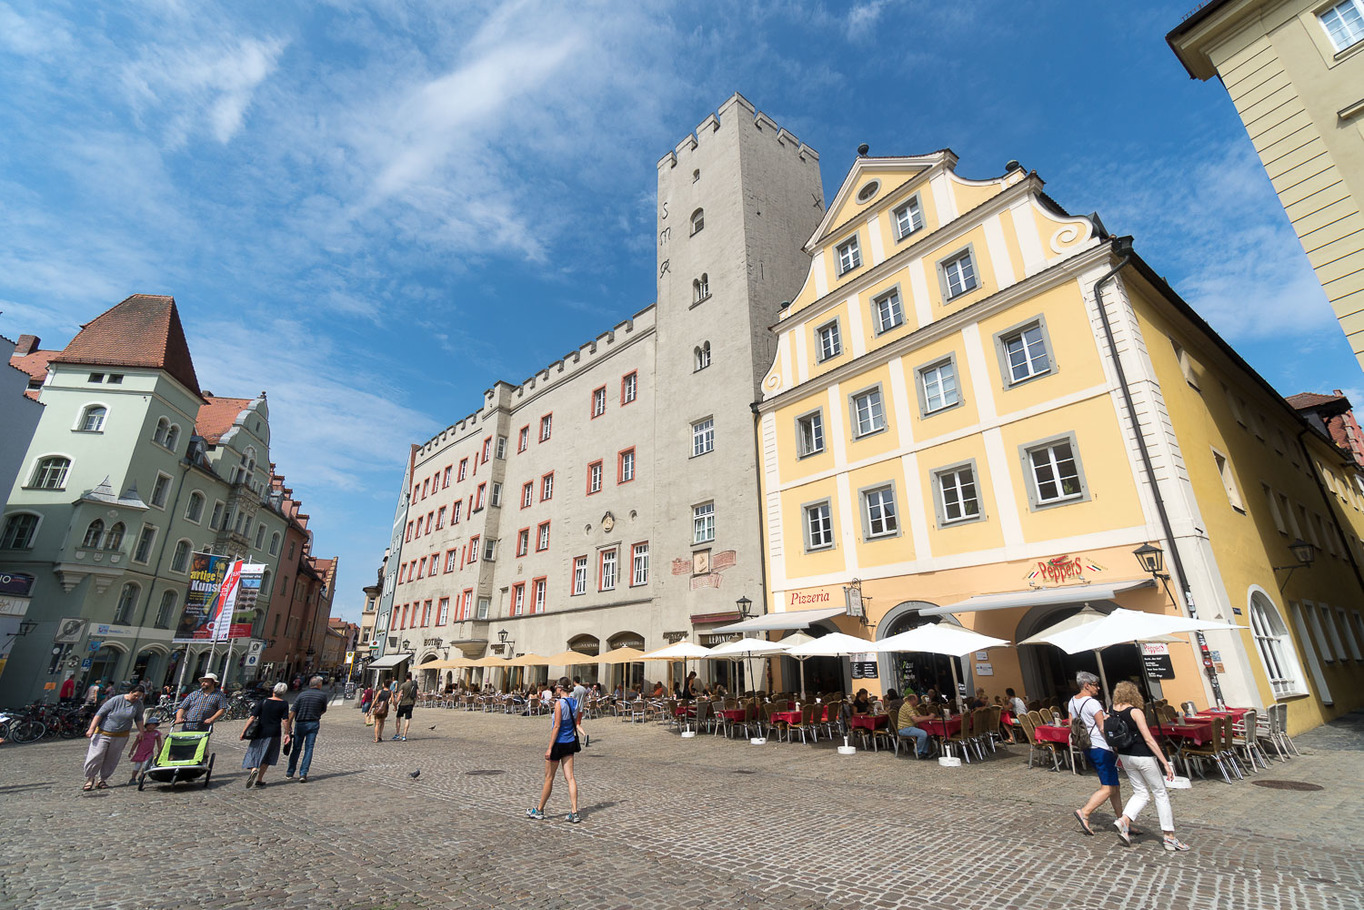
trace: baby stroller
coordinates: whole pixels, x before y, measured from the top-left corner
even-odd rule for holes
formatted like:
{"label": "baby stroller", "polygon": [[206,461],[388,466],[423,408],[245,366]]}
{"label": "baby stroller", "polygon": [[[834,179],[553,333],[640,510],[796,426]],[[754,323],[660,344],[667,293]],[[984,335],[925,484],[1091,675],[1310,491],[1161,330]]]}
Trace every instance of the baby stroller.
{"label": "baby stroller", "polygon": [[208,753],[211,731],[176,731],[172,730],[167,736],[151,767],[138,776],[138,790],[142,791],[148,778],[154,783],[169,783],[173,787],[176,783],[193,781],[202,776],[205,789],[210,781],[216,753]]}

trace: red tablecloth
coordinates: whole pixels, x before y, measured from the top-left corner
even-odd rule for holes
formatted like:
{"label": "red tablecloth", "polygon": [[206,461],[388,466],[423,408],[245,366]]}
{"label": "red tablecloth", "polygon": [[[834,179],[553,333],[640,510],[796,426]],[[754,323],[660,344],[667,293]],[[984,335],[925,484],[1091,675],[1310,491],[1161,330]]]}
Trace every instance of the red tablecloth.
{"label": "red tablecloth", "polygon": [[[800,723],[802,718],[802,711],[798,709],[780,712],[775,712],[771,718],[773,722],[790,723]],[[814,721],[822,723],[826,713],[826,708],[823,706],[818,706],[814,717]]]}
{"label": "red tablecloth", "polygon": [[1231,716],[1235,721],[1240,721],[1246,713],[1254,709],[1248,708],[1226,708],[1225,710],[1211,709],[1198,712],[1196,716],[1211,718],[1216,717]]}
{"label": "red tablecloth", "polygon": [[728,709],[717,712],[732,722],[743,722],[746,717],[746,710],[742,708],[737,709]]}
{"label": "red tablecloth", "polygon": [[916,725],[925,730],[929,735],[941,737],[955,735],[961,732],[961,717],[957,715],[952,717],[946,724],[940,719],[931,719],[915,718]]}
{"label": "red tablecloth", "polygon": [[888,726],[889,722],[889,715],[881,714],[883,715],[855,715],[850,718],[850,727],[854,729],[861,728],[869,731]]}
{"label": "red tablecloth", "polygon": [[1153,734],[1184,739],[1198,745],[1210,743],[1213,738],[1213,725],[1208,723],[1158,724],[1150,725]]}
{"label": "red tablecloth", "polygon": [[1034,736],[1037,741],[1061,744],[1068,744],[1070,731],[1068,726],[1045,724],[1034,726]]}

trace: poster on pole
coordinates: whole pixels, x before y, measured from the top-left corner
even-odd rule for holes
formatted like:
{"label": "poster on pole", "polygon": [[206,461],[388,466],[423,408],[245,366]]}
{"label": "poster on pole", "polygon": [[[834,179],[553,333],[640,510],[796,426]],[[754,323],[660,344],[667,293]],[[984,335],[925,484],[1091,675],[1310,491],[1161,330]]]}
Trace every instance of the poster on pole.
{"label": "poster on pole", "polygon": [[211,625],[221,586],[230,565],[228,557],[205,553],[192,553],[190,564],[190,581],[181,615],[172,640],[177,643],[210,641],[212,637]]}
{"label": "poster on pole", "polygon": [[250,637],[264,572],[268,567],[262,564],[249,564],[238,560],[231,563],[220,585],[220,590],[213,607],[213,616],[209,623],[211,640],[218,642]]}

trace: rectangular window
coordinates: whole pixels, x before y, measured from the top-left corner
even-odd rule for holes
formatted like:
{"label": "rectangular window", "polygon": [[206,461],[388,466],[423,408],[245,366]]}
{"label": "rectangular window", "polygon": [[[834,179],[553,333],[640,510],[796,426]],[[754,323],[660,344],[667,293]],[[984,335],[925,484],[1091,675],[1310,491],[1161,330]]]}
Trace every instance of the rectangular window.
{"label": "rectangular window", "polygon": [[476,563],[479,559],[479,554],[480,536],[475,536],[470,539],[468,550],[468,563]]}
{"label": "rectangular window", "polygon": [[893,290],[872,299],[872,310],[877,334],[884,333],[903,324],[904,318],[901,301],[897,290]]}
{"label": "rectangular window", "polygon": [[615,548],[600,551],[599,564],[599,591],[613,590],[616,584],[617,552]]}
{"label": "rectangular window", "polygon": [[547,586],[545,578],[538,578],[533,581],[533,603],[532,612],[537,613],[543,613],[545,609],[546,599],[546,588]]}
{"label": "rectangular window", "polygon": [[424,480],[422,485],[421,492],[421,499],[425,499],[428,494],[429,480]]}
{"label": "rectangular window", "polygon": [[[210,527],[216,530],[220,528],[222,523],[224,511],[224,503],[221,501],[216,501],[210,519]],[[410,524],[409,522],[408,535],[410,540]]]}
{"label": "rectangular window", "polygon": [[420,579],[424,577],[427,563],[427,557],[423,557],[418,560],[418,565],[416,577]]}
{"label": "rectangular window", "polygon": [[490,496],[490,505],[494,507],[500,507],[501,502],[502,486],[501,482],[492,482]]}
{"label": "rectangular window", "polygon": [[603,465],[602,461],[598,461],[588,465],[587,495],[598,493],[602,489]]}
{"label": "rectangular window", "polygon": [[918,198],[914,197],[892,212],[897,240],[902,240],[911,234],[923,228],[924,222]]}
{"label": "rectangular window", "polygon": [[636,400],[637,396],[638,379],[637,372],[632,372],[623,377],[621,388],[621,401],[622,405],[628,404]]}
{"label": "rectangular window", "polygon": [[1236,511],[1245,514],[1246,509],[1236,484],[1228,457],[1213,449],[1215,464],[1230,504]]}
{"label": "rectangular window", "polygon": [[477,487],[472,511],[478,511],[484,508],[487,483],[480,483]]}
{"label": "rectangular window", "polygon": [[1364,39],[1364,0],[1341,0],[1343,1],[1321,12],[1319,16],[1334,48],[1339,53]]}
{"label": "rectangular window", "polygon": [[939,470],[935,475],[935,485],[939,500],[937,504],[939,525],[943,525],[980,518],[981,515],[976,480],[972,463]]}
{"label": "rectangular window", "polygon": [[496,459],[505,461],[507,445],[507,437],[499,435],[496,440],[495,453]]}
{"label": "rectangular window", "polygon": [[1073,433],[1061,438],[1023,447],[1023,458],[1025,465],[1025,475],[1032,478],[1028,488],[1031,507],[1035,509],[1068,502],[1082,501],[1088,497]]}
{"label": "rectangular window", "polygon": [[1357,662],[1364,661],[1364,655],[1361,651],[1359,641],[1346,610],[1342,608],[1337,608],[1339,626],[1344,632],[1353,659]]}
{"label": "rectangular window", "polygon": [[631,586],[640,586],[648,584],[649,560],[649,546],[647,542],[633,545],[632,550],[632,565]]}
{"label": "rectangular window", "polygon": [[517,535],[516,554],[517,557],[522,557],[527,555],[529,551],[529,528],[519,530]]}
{"label": "rectangular window", "polygon": [[838,275],[843,275],[860,266],[861,262],[860,248],[857,236],[854,236],[836,247],[838,259]]}
{"label": "rectangular window", "polygon": [[1272,489],[1266,484],[1262,483],[1262,490],[1274,524],[1278,533],[1286,535],[1287,531],[1283,517],[1280,512],[1276,497]]}
{"label": "rectangular window", "polygon": [[976,289],[978,285],[975,267],[972,259],[971,252],[966,250],[941,262],[939,266],[945,291],[945,299],[950,300]]}
{"label": "rectangular window", "polygon": [[635,478],[635,450],[632,448],[619,453],[618,459],[619,461],[618,468],[618,483],[627,483],[631,481]]}
{"label": "rectangular window", "polygon": [[1040,320],[1005,331],[996,336],[997,348],[1001,361],[1001,367],[1007,385],[1013,385],[1049,373],[1053,370],[1044,324]]}
{"label": "rectangular window", "polygon": [[837,319],[816,328],[817,354],[818,361],[822,362],[841,354],[841,337]]}
{"label": "rectangular window", "polygon": [[594,419],[604,414],[606,407],[606,389],[604,385],[592,392],[591,417]]}
{"label": "rectangular window", "polygon": [[961,402],[955,368],[955,363],[952,357],[919,369],[918,374],[922,408],[925,415],[953,407]]}
{"label": "rectangular window", "polygon": [[454,525],[459,523],[461,518],[462,504],[462,500],[454,502],[451,508],[451,524]]}
{"label": "rectangular window", "polygon": [[481,460],[484,464],[489,461],[490,457],[492,441],[492,437],[487,437],[483,443],[481,453]]}
{"label": "rectangular window", "polygon": [[549,440],[551,437],[552,425],[552,413],[542,416],[540,423],[540,428],[539,441],[542,442]]}
{"label": "rectangular window", "polygon": [[693,506],[693,543],[698,544],[713,541],[715,537],[715,507],[713,501]]}
{"label": "rectangular window", "polygon": [[524,614],[525,598],[525,587],[524,583],[516,583],[512,589],[512,615],[519,616]]}
{"label": "rectangular window", "polygon": [[880,388],[876,387],[851,396],[855,437],[861,437],[886,429],[884,408]]}
{"label": "rectangular window", "polygon": [[553,494],[554,474],[552,472],[543,476],[541,480],[541,493],[540,497],[541,501],[545,501],[551,499]]}
{"label": "rectangular window", "polygon": [[442,626],[446,625],[449,619],[449,613],[450,599],[447,597],[439,599],[436,621],[436,626]]}
{"label": "rectangular window", "polygon": [[865,490],[861,493],[863,508],[864,531],[867,539],[892,536],[899,532],[893,485],[886,485]]}
{"label": "rectangular window", "polygon": [[264,536],[266,529],[263,523],[258,525],[254,545],[256,549],[262,549],[264,542]]}
{"label": "rectangular window", "polygon": [[489,616],[491,605],[491,598],[487,596],[483,596],[478,599],[477,606],[477,619],[482,620],[486,620]]}
{"label": "rectangular window", "polygon": [[444,527],[447,509],[447,507],[443,506],[437,510],[436,525],[436,529],[440,529]]}
{"label": "rectangular window", "polygon": [[468,466],[468,458],[465,458],[460,461],[458,469],[458,481],[462,481],[466,479]]}
{"label": "rectangular window", "polygon": [[526,451],[528,447],[529,431],[529,426],[525,426],[519,430],[518,439],[518,454]]}
{"label": "rectangular window", "polygon": [[172,480],[167,474],[158,473],[154,485],[151,497],[151,505],[158,508],[164,508],[167,501]]}
{"label": "rectangular window", "polygon": [[443,470],[442,489],[448,488],[450,481],[452,469],[452,466],[448,466]]}
{"label": "rectangular window", "polygon": [[572,595],[583,595],[586,591],[588,572],[588,556],[580,556],[575,558],[574,562],[572,586]]}
{"label": "rectangular window", "polygon": [[805,545],[807,550],[814,550],[832,547],[834,542],[830,502],[826,500],[804,506]]}
{"label": "rectangular window", "polygon": [[497,541],[497,538],[486,538],[483,547],[483,558],[487,561],[493,561],[495,557]]}
{"label": "rectangular window", "polygon": [[543,522],[537,526],[537,543],[536,548],[537,552],[543,551],[549,549],[550,535],[550,522]]}
{"label": "rectangular window", "polygon": [[448,573],[452,571],[457,567],[458,553],[458,549],[452,549],[447,551],[445,557],[444,572]]}
{"label": "rectangular window", "polygon": [[522,508],[528,508],[534,503],[534,482],[530,481],[523,484],[522,497]]}
{"label": "rectangular window", "polygon": [[692,458],[714,450],[714,425],[713,418],[709,417],[692,424]]}
{"label": "rectangular window", "polygon": [[797,418],[796,423],[798,455],[803,457],[824,451],[825,444],[822,411],[816,411]]}
{"label": "rectangular window", "polygon": [[143,524],[134,553],[133,560],[139,563],[148,564],[157,530],[154,526]]}

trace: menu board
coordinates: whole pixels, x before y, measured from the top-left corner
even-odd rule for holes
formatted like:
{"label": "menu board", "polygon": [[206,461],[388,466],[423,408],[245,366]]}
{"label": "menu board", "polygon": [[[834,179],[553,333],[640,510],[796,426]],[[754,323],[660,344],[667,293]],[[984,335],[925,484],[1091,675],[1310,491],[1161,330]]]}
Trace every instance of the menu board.
{"label": "menu board", "polygon": [[1168,645],[1157,643],[1143,643],[1141,647],[1144,672],[1148,679],[1159,680],[1167,680],[1176,678],[1169,652]]}
{"label": "menu board", "polygon": [[851,675],[853,679],[878,679],[877,659],[875,653],[858,653],[850,655]]}

